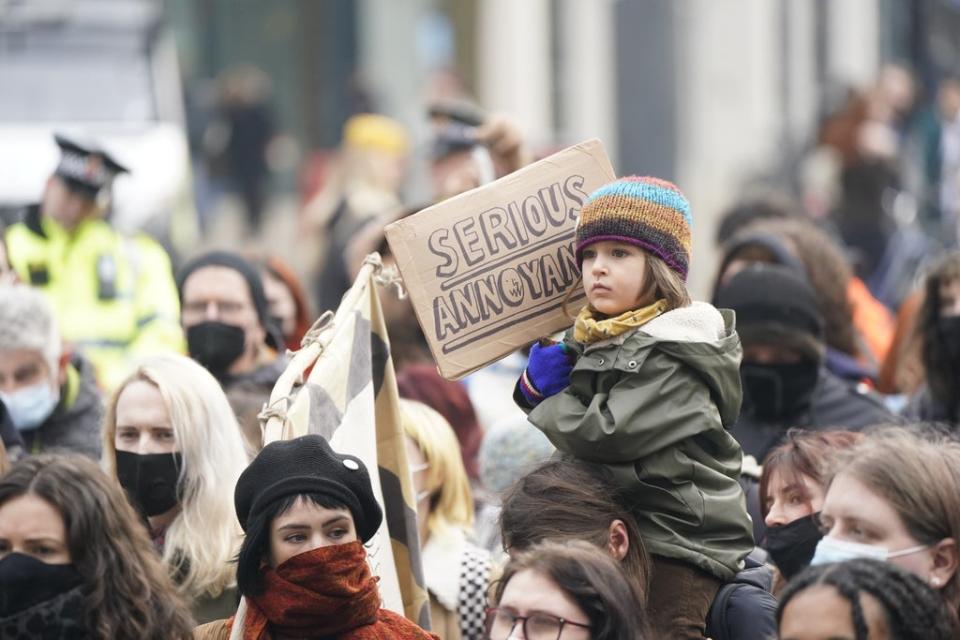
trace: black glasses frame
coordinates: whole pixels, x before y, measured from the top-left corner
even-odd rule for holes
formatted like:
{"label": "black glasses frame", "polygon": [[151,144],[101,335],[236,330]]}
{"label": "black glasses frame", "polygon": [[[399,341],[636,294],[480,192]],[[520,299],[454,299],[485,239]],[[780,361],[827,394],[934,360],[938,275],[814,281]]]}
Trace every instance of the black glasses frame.
{"label": "black glasses frame", "polygon": [[[490,640],[507,640],[515,629],[518,622],[522,624],[523,633],[525,638],[529,637],[527,630],[527,622],[530,617],[539,616],[547,617],[555,619],[559,622],[559,626],[556,638],[553,640],[560,640],[564,627],[568,625],[582,628],[590,630],[592,625],[571,621],[561,617],[543,613],[537,613],[532,616],[524,616],[509,614],[513,619],[513,622],[508,633],[507,638],[490,638]],[[485,610],[488,617],[487,632],[488,638],[493,622],[492,616],[494,616],[502,610],[498,607],[490,607]]]}

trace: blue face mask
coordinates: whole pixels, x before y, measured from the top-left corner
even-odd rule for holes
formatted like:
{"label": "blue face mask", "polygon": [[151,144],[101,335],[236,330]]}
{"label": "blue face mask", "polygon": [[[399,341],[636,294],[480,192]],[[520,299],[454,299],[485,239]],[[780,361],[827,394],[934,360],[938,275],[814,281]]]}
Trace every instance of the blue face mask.
{"label": "blue face mask", "polygon": [[892,552],[882,546],[857,543],[824,536],[818,543],[810,566],[842,562],[858,558],[870,558],[882,561],[887,561],[891,559],[912,554],[927,549],[931,545],[919,545]]}
{"label": "blue face mask", "polygon": [[59,400],[59,389],[55,390],[45,381],[7,393],[0,392],[0,400],[4,405],[15,427],[21,431],[36,429],[52,414]]}

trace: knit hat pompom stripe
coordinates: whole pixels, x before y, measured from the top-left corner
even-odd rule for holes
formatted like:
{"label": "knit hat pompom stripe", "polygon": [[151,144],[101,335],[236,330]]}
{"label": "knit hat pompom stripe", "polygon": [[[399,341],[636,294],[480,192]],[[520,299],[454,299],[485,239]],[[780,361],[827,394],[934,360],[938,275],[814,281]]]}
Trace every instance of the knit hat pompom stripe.
{"label": "knit hat pompom stripe", "polygon": [[[643,216],[635,221],[629,220],[629,214],[621,216],[626,221],[644,226],[661,234],[673,234],[677,236],[675,240],[687,253],[691,250],[692,242],[685,216],[680,212],[672,208],[657,204],[651,203],[645,209]],[[595,207],[605,207],[609,209],[614,209],[620,204],[611,195],[594,199],[593,203]],[[591,225],[601,226],[613,222],[594,216],[592,218],[582,219],[582,226],[585,233]]]}
{"label": "knit hat pompom stripe", "polygon": [[692,226],[693,222],[689,203],[676,186],[664,180],[654,178],[630,176],[605,185],[592,192],[587,198],[586,205],[596,200],[608,196],[631,198],[658,204],[665,208],[680,212],[688,225]]}
{"label": "knit hat pompom stripe", "polygon": [[657,178],[629,176],[600,187],[588,196],[579,216],[576,233],[576,257],[578,265],[582,266],[582,250],[591,244],[604,240],[617,240],[638,246],[660,258],[685,280],[687,276],[692,245],[691,233],[692,217],[689,203],[677,187],[671,183]]}

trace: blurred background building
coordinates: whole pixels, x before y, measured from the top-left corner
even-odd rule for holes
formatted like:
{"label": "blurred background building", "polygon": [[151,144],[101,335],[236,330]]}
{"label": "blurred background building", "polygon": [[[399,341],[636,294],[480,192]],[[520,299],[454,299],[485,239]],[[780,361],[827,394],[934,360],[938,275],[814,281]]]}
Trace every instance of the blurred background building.
{"label": "blurred background building", "polygon": [[[714,268],[710,247],[718,214],[745,190],[771,185],[805,197],[806,161],[826,120],[857,93],[875,85],[885,64],[902,63],[916,78],[916,100],[908,107],[914,115],[932,104],[941,78],[957,73],[960,56],[960,2],[953,0],[497,0],[76,0],[67,2],[0,0],[0,81],[10,78],[19,40],[10,35],[9,16],[24,5],[55,5],[68,14],[89,3],[103,16],[117,13],[103,5],[146,5],[159,16],[146,41],[154,43],[173,35],[180,67],[172,77],[182,84],[183,128],[190,148],[200,232],[208,229],[226,185],[218,180],[218,161],[230,136],[216,126],[225,104],[241,105],[243,129],[254,132],[242,144],[265,147],[266,164],[244,169],[269,175],[265,194],[243,194],[244,199],[263,199],[267,217],[290,214],[323,184],[327,163],[349,115],[366,111],[382,112],[406,124],[423,160],[428,131],[424,105],[438,96],[468,96],[487,109],[513,115],[538,156],[589,137],[602,138],[618,173],[654,174],[677,181],[694,204],[696,257],[692,272],[693,291],[703,293]],[[25,116],[21,100],[1,81],[0,125]],[[423,168],[415,165],[405,194],[411,203],[427,198]],[[140,72],[162,75],[161,65]],[[12,137],[2,132],[0,150]]]}

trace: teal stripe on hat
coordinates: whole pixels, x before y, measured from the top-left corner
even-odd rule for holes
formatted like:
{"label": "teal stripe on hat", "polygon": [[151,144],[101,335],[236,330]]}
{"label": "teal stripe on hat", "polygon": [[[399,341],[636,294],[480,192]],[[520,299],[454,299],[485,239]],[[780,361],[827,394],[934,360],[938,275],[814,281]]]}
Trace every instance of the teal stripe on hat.
{"label": "teal stripe on hat", "polygon": [[684,217],[688,225],[692,226],[693,222],[689,203],[683,195],[677,191],[663,186],[647,182],[619,180],[599,188],[590,194],[586,200],[585,205],[600,197],[607,196],[620,196],[650,201],[679,211]]}

